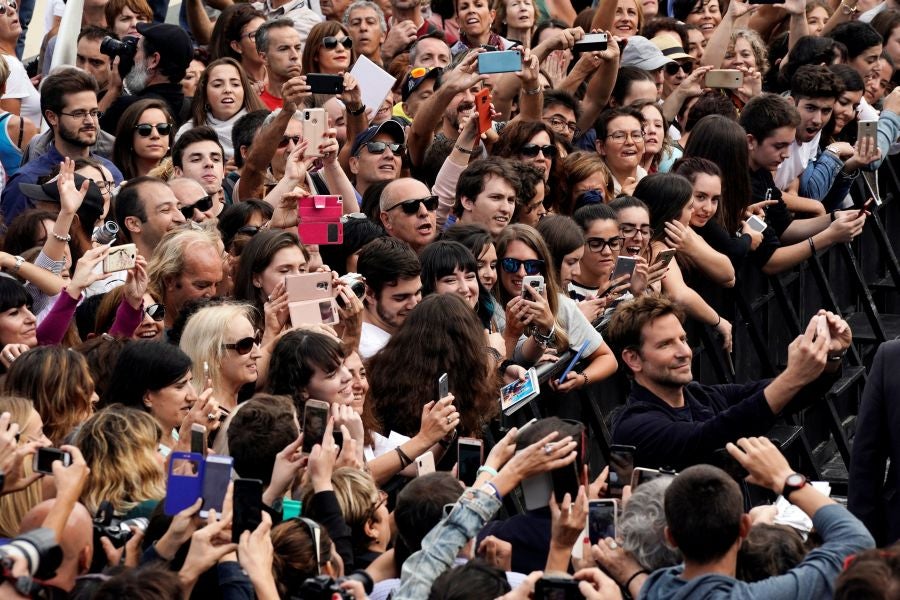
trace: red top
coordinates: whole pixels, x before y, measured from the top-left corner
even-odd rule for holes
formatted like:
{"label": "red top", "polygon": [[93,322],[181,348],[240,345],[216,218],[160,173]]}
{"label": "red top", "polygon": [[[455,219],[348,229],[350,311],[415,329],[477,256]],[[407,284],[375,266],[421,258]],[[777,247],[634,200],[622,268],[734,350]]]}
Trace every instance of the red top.
{"label": "red top", "polygon": [[283,99],[274,97],[269,93],[267,89],[264,89],[260,94],[260,98],[265,105],[272,111],[279,109],[283,107]]}

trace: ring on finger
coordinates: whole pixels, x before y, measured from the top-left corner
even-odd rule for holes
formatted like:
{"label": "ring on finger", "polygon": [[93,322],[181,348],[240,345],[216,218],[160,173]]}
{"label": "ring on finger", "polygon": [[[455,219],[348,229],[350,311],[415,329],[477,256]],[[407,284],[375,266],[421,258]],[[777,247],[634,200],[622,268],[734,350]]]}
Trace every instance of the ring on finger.
{"label": "ring on finger", "polygon": [[554,443],[548,443],[544,445],[543,450],[545,454],[546,455],[550,455],[553,451],[554,447]]}
{"label": "ring on finger", "polygon": [[614,540],[610,542],[609,543],[609,548],[614,550],[618,548],[618,545],[616,541]]}

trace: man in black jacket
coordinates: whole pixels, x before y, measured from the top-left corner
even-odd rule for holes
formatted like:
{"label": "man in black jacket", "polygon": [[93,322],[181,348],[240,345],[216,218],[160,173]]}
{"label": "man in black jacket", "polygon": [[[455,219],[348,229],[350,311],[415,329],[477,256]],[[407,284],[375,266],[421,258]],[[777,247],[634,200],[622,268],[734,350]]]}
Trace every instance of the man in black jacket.
{"label": "man in black jacket", "polygon": [[812,399],[821,397],[828,388],[852,339],[850,326],[839,317],[823,310],[811,319],[806,331],[789,345],[787,368],[774,380],[761,380],[745,384],[703,385],[693,381],[691,369],[692,352],[682,325],[683,313],[672,301],[660,296],[644,296],[618,307],[604,337],[620,354],[622,361],[632,372],[634,384],[626,406],[615,422],[612,435],[613,443],[636,446],[635,465],[649,468],[670,467],[680,470],[694,464],[712,462],[714,451],[742,437],[762,435],[774,425],[778,416],[791,404],[795,407],[804,403],[801,397]]}

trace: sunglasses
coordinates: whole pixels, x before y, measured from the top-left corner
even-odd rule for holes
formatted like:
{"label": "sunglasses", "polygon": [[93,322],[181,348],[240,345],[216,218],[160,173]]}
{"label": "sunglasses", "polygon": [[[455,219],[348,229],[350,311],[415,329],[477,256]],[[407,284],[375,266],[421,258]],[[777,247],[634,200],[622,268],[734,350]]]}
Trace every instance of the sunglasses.
{"label": "sunglasses", "polygon": [[524,265],[525,273],[528,275],[536,275],[541,274],[545,266],[545,261],[538,259],[521,260],[513,258],[503,258],[500,262],[502,270],[511,274],[519,272],[520,267]]}
{"label": "sunglasses", "polygon": [[519,152],[520,155],[531,158],[537,157],[539,153],[542,153],[545,158],[555,158],[558,153],[557,147],[552,145],[541,146],[534,144],[527,144],[522,146]]}
{"label": "sunglasses", "polygon": [[353,44],[351,37],[346,37],[339,41],[335,36],[327,36],[322,39],[322,45],[327,49],[332,50],[336,48],[339,43],[346,49],[351,49]]}
{"label": "sunglasses", "polygon": [[434,195],[422,198],[409,200],[396,204],[387,210],[393,210],[398,207],[401,207],[404,213],[408,215],[413,215],[418,213],[420,203],[424,205],[429,212],[435,211],[438,205],[438,196]]}
{"label": "sunglasses", "polygon": [[8,0],[8,1],[4,3],[0,2],[0,15],[6,15],[7,10],[16,11],[18,6],[16,2],[12,0]]}
{"label": "sunglasses", "polygon": [[291,141],[293,142],[295,146],[298,144],[302,136],[296,135],[294,136],[283,136],[281,140],[280,140],[278,144],[278,148],[286,148]]}
{"label": "sunglasses", "polygon": [[250,236],[256,235],[261,229],[259,226],[247,225],[242,227],[237,230],[236,234],[242,234]]}
{"label": "sunglasses", "polygon": [[194,209],[198,210],[202,212],[210,209],[213,204],[213,199],[211,195],[207,195],[189,206],[183,206],[179,208],[180,212],[184,215],[185,219],[189,220],[193,217]]}
{"label": "sunglasses", "polygon": [[371,141],[366,143],[366,147],[367,151],[373,154],[380,154],[384,153],[386,149],[390,149],[392,153],[396,155],[405,150],[405,145],[401,143],[388,143],[381,141]]}
{"label": "sunglasses", "polygon": [[154,129],[161,135],[164,136],[169,135],[173,126],[168,123],[162,123],[152,124],[142,123],[135,126],[135,129],[141,137],[149,137]]}
{"label": "sunglasses", "polygon": [[664,68],[666,72],[669,76],[673,76],[678,74],[679,70],[683,70],[686,75],[688,75],[692,73],[694,66],[692,61],[688,61],[681,63],[677,62],[671,63],[666,64]]}
{"label": "sunglasses", "polygon": [[409,73],[409,77],[413,79],[418,79],[426,75],[431,69],[424,67],[414,67]]}
{"label": "sunglasses", "polygon": [[230,344],[223,344],[224,349],[233,349],[240,355],[246,355],[250,353],[254,346],[260,345],[261,341],[261,332],[257,331],[254,337],[247,337]]}
{"label": "sunglasses", "polygon": [[156,322],[160,322],[164,320],[166,312],[164,304],[156,303],[147,307],[144,311],[152,320]]}

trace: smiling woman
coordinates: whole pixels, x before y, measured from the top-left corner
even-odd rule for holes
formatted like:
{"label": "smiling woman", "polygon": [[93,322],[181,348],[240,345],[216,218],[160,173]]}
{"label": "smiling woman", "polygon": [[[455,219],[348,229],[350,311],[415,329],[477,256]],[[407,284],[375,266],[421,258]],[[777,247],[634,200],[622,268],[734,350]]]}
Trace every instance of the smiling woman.
{"label": "smiling woman", "polygon": [[356,51],[353,46],[353,42],[347,29],[337,21],[326,21],[316,25],[311,29],[303,50],[301,62],[303,74],[312,73],[337,74],[343,72],[348,72],[356,60]]}

